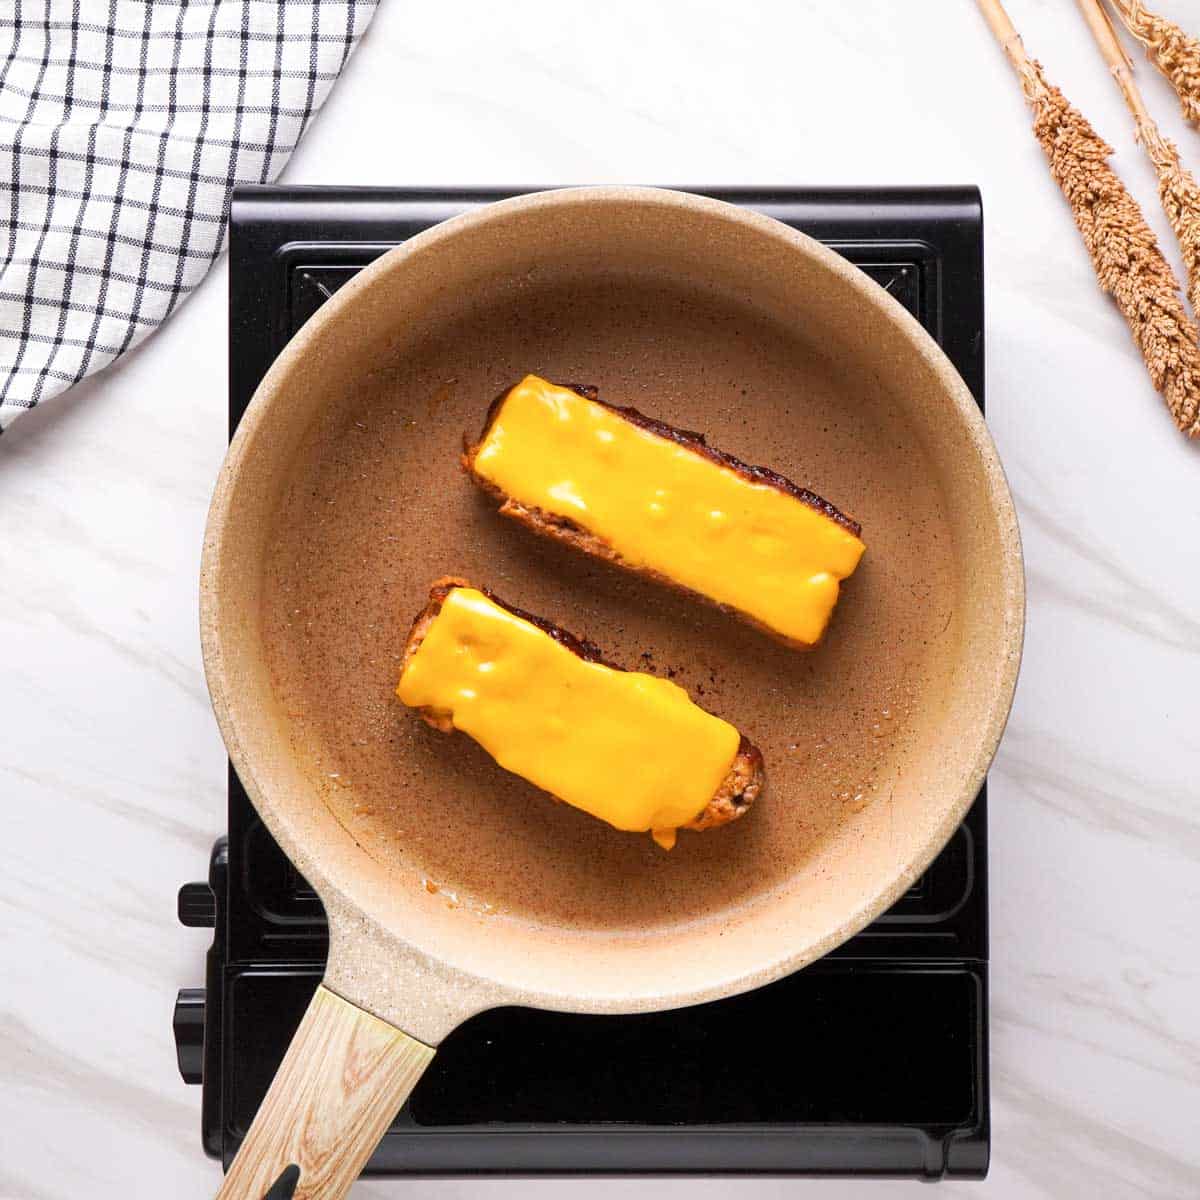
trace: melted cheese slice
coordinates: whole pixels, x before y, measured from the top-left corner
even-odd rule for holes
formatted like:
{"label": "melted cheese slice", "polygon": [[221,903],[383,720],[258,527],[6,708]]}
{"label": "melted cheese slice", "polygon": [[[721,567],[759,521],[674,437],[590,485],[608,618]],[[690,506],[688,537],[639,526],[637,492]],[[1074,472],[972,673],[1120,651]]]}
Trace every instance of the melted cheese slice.
{"label": "melted cheese slice", "polygon": [[563,517],[603,539],[630,566],[652,569],[696,592],[742,612],[789,639],[810,645],[820,640],[839,595],[839,581],[853,573],[866,546],[850,531],[812,506],[768,484],[753,482],[683,445],[639,427],[600,404],[534,376],[528,376],[506,395],[474,458],[474,471],[520,503]]}
{"label": "melted cheese slice", "polygon": [[586,662],[535,625],[514,615],[474,588],[457,587],[450,592],[402,674],[396,693],[405,704],[449,713],[455,727],[473,737],[505,768],[566,802],[624,831],[653,831],[657,840],[669,850],[676,828],[697,818],[726,776],[741,744],[736,728],[694,705],[685,690],[665,679]]}

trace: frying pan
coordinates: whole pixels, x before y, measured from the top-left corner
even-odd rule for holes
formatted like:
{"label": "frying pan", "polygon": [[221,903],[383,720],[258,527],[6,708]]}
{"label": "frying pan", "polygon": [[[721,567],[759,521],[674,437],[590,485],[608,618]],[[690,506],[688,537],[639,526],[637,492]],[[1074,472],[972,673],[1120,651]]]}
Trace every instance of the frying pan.
{"label": "frying pan", "polygon": [[[919,324],[867,277],[820,244],[764,216],[693,195],[641,188],[578,188],[522,196],[449,220],[385,254],[332,298],[284,349],[243,417],[218,480],[206,532],[201,577],[202,648],[213,706],[233,763],[266,825],[322,899],[331,931],[327,970],[219,1195],[259,1200],[290,1163],[299,1167],[298,1197],[342,1197],[447,1034],[479,1011],[510,1004],[597,1014],[693,1005],[766,984],[822,956],[888,908],[924,870],[966,814],[995,751],[1012,701],[1023,634],[1024,580],[1014,507],[994,448],[966,386]],[[707,434],[721,448],[779,469],[861,519],[868,549],[821,647],[800,655],[725,616],[509,527],[456,471],[462,433],[477,432],[489,399],[526,371],[601,387],[601,395]],[[746,730],[765,752],[769,786],[753,812],[725,829],[683,836],[672,854],[551,801],[500,769],[466,738],[429,731],[392,698],[402,637],[434,576],[460,573],[600,643],[614,660],[676,677],[699,701]]]}

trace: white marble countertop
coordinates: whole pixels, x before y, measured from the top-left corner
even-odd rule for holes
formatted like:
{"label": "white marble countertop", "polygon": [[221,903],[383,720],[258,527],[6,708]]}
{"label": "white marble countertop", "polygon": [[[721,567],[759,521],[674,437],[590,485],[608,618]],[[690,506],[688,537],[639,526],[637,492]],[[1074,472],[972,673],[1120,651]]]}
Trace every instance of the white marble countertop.
{"label": "white marble countertop", "polygon": [[[987,214],[988,412],[1023,520],[1030,588],[1026,659],[1011,724],[991,778],[993,1161],[988,1183],[941,1185],[947,1197],[1198,1196],[1200,1187],[1200,449],[1177,434],[1149,385],[1117,311],[1099,295],[1066,207],[1049,179],[1014,80],[971,3],[719,3],[708,0],[414,4],[383,0],[375,23],[283,177],[292,183],[462,184],[626,182],[981,185]],[[0,1198],[209,1196],[219,1170],[200,1153],[198,1092],[176,1074],[169,1016],[177,987],[200,984],[208,935],[175,924],[175,889],[201,874],[224,818],[224,753],[206,700],[196,629],[197,562],[208,496],[226,441],[225,261],[163,330],[116,367],[17,422],[0,446],[0,792],[8,822],[0,884],[5,956],[0,1053]],[[1012,15],[1054,79],[1118,147],[1117,164],[1178,262],[1128,119],[1069,0],[1010,0]],[[916,1196],[918,1184],[710,1180],[637,1183],[644,1197]],[[611,1182],[360,1183],[354,1196],[541,1198],[608,1194]],[[1150,105],[1200,170],[1200,133],[1184,128],[1167,85],[1137,59]],[[1161,0],[1162,9],[1200,29],[1195,0]]]}

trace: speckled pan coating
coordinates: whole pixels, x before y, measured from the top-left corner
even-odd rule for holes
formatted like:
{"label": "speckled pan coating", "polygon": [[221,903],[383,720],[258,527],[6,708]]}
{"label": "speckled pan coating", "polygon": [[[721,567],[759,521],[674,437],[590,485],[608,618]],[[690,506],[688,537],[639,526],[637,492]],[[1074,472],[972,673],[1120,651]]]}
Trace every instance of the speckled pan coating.
{"label": "speckled pan coating", "polygon": [[[1015,688],[1023,633],[1024,589],[1018,528],[1009,492],[990,438],[964,383],[918,323],[871,281],[823,246],[767,218],[708,199],[653,189],[581,188],[524,196],[453,219],[381,257],[320,310],[277,359],[241,422],[218,480],[206,532],[201,577],[201,628],[206,674],[217,718],[235,767],[269,828],[322,898],[330,920],[331,944],[327,981],[334,991],[432,1045],[472,1013],[505,1003],[594,1012],[642,1011],[701,1002],[765,984],[812,961],[861,929],[911,885],[957,827],[977,791],[1001,736]],[[262,591],[267,542],[299,448],[310,428],[384,352],[403,359],[405,345],[445,328],[468,296],[473,304],[546,275],[581,282],[621,267],[755,306],[798,328],[861,378],[880,379],[938,481],[952,528],[956,579],[955,636],[945,638],[944,687],[914,723],[889,801],[868,806],[784,869],[772,893],[659,930],[581,928],[575,923],[500,919],[448,904],[365,852],[324,801],[304,745],[277,696],[263,650]],[[702,837],[713,840],[756,820],[747,820]],[[512,581],[489,580],[524,603]]]}

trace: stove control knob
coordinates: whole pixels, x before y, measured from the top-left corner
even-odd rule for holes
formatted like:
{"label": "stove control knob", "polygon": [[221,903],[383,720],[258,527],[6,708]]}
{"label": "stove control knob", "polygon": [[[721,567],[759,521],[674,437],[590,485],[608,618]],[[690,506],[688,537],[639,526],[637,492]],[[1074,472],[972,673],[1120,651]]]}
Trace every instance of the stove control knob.
{"label": "stove control knob", "polygon": [[178,894],[177,912],[179,921],[185,926],[199,928],[214,928],[216,921],[216,901],[212,890],[207,882],[193,882],[182,885]]}
{"label": "stove control knob", "polygon": [[178,1068],[185,1084],[200,1084],[203,1080],[203,1056],[206,997],[205,988],[192,989],[181,989],[178,994],[173,1017],[173,1027],[176,1044]]}

